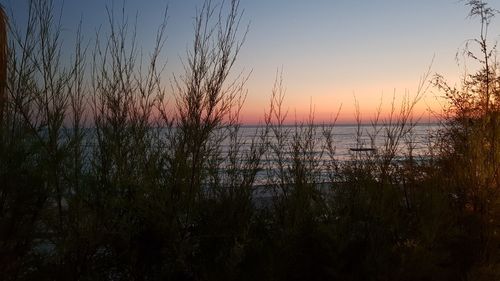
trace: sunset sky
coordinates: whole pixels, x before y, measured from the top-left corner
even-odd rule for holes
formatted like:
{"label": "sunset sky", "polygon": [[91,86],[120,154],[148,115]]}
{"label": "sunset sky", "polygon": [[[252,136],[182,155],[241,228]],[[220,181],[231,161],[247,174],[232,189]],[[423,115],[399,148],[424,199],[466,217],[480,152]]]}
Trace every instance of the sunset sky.
{"label": "sunset sky", "polygon": [[[353,122],[354,95],[359,102],[363,120],[369,120],[383,96],[385,113],[394,93],[398,100],[404,93],[415,94],[420,77],[428,68],[433,60],[431,73],[440,73],[451,81],[457,81],[461,70],[454,57],[466,40],[476,37],[479,32],[479,20],[467,18],[468,10],[463,1],[451,0],[292,0],[241,0],[241,7],[244,11],[241,32],[248,22],[250,28],[233,73],[252,72],[246,86],[248,94],[242,117],[244,123],[258,123],[262,118],[267,107],[276,73],[282,69],[286,93],[286,103],[292,122],[295,115],[300,119],[308,113],[311,103],[315,109],[316,121],[327,121],[342,103],[340,122]],[[165,5],[169,6],[168,15],[167,40],[164,53],[168,61],[164,80],[167,88],[173,74],[182,74],[182,62],[193,38],[193,21],[197,8],[201,7],[203,0],[145,0],[141,1],[125,0],[125,7],[132,19],[138,13],[138,41],[146,53],[151,47],[157,27],[161,22]],[[121,8],[123,2],[119,0],[54,0],[54,5],[63,11],[62,20],[64,41],[71,41],[74,36],[77,24],[82,19],[85,38],[91,40],[99,27],[106,24],[105,6]],[[423,116],[424,122],[429,118],[428,107],[438,112],[440,107],[436,100],[439,93],[431,88],[418,106],[416,113]],[[0,0],[9,13],[18,22],[25,20],[26,0]],[[490,29],[490,40],[497,40],[500,33],[500,25],[494,19]],[[490,6],[500,10],[500,1],[490,1]]]}

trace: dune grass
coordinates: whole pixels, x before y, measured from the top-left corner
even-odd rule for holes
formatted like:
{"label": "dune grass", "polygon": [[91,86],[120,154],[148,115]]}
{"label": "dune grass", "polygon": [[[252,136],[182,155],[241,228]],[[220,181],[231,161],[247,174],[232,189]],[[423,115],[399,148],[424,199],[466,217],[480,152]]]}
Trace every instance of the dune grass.
{"label": "dune grass", "polygon": [[[158,28],[157,38],[149,55],[142,55],[124,11],[108,11],[109,25],[88,45],[78,31],[70,62],[60,58],[64,47],[51,1],[32,0],[24,31],[9,26],[6,77],[0,76],[6,94],[0,118],[0,280],[494,280],[500,278],[499,232],[500,106],[499,74],[495,48],[489,48],[485,30],[495,14],[483,1],[467,1],[471,16],[481,19],[481,36],[468,44],[479,44],[479,55],[465,50],[468,56],[482,65],[477,72],[463,77],[463,84],[452,88],[443,77],[424,75],[418,94],[394,105],[389,118],[382,120],[377,114],[367,132],[371,147],[383,140],[375,151],[353,153],[350,161],[341,161],[336,154],[335,119],[329,124],[316,125],[313,109],[308,119],[286,127],[285,83],[278,73],[264,121],[252,138],[242,137],[239,113],[244,103],[246,75],[230,75],[249,28],[243,25],[239,0],[227,1],[219,5],[206,0],[194,20],[194,41],[185,58],[185,73],[177,75],[169,92],[162,87],[162,75],[167,66],[162,63],[162,50],[165,46],[166,16]],[[412,110],[430,81],[449,101],[439,134],[429,146],[430,157],[423,162],[414,155],[413,129],[417,122]],[[267,204],[256,202],[255,185],[262,174],[265,184],[259,188],[271,197]],[[361,121],[354,139],[363,148]],[[175,103],[173,111],[166,103],[169,99]]]}

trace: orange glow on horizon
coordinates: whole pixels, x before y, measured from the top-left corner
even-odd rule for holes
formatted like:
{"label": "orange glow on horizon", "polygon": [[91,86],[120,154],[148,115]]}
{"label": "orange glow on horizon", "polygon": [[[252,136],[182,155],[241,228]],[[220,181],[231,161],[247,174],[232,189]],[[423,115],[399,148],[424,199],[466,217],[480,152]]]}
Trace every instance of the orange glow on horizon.
{"label": "orange glow on horizon", "polygon": [[[369,123],[376,118],[378,109],[380,107],[379,123],[389,119],[393,110],[393,119],[397,119],[400,112],[404,95],[411,101],[414,97],[411,93],[417,90],[409,90],[402,93],[395,91],[390,95],[381,95],[369,94],[365,92],[354,95],[326,95],[324,94],[311,97],[296,94],[289,97],[285,93],[284,110],[287,114],[287,124],[306,122],[310,117],[312,111],[314,123],[332,123],[337,118],[337,124],[351,124],[356,123],[356,100],[358,104],[360,118],[362,123]],[[414,106],[411,115],[413,119],[424,123],[435,122],[440,118],[437,116],[441,111],[442,105],[432,93],[425,93]],[[262,104],[260,100],[248,99],[241,112],[240,120],[243,124],[250,125],[260,124],[264,123],[264,117],[269,108],[269,104]],[[392,103],[394,103],[394,111],[392,108]]]}

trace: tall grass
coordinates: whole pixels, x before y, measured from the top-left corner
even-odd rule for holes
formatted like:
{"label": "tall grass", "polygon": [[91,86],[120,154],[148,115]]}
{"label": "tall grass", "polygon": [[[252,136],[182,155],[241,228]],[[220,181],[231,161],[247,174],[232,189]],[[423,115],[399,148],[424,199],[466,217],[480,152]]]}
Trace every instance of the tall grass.
{"label": "tall grass", "polygon": [[7,16],[2,5],[0,7],[0,65],[0,120],[3,120],[4,109],[6,102],[6,93],[7,69],[7,50],[8,46],[7,37]]}
{"label": "tall grass", "polygon": [[[370,148],[374,150],[354,151],[346,161],[337,156],[336,117],[328,124],[316,124],[313,106],[308,119],[288,127],[283,76],[277,75],[263,125],[256,129],[254,138],[243,136],[239,117],[246,95],[245,86],[248,76],[233,69],[247,32],[238,0],[217,4],[206,0],[194,19],[193,45],[186,53],[184,72],[174,78],[168,91],[162,78],[167,66],[163,59],[168,9],[159,25],[152,50],[145,55],[136,40],[135,23],[128,21],[126,10],[107,10],[108,23],[89,44],[79,31],[72,49],[63,44],[52,0],[29,0],[29,17],[22,30],[10,23],[4,106],[0,130],[0,280],[225,280],[230,279],[307,280],[498,280],[500,258],[498,254],[499,170],[499,106],[498,71],[494,49],[489,49],[486,30],[496,12],[481,1],[469,1],[470,16],[481,18],[481,37],[466,44],[465,54],[483,67],[476,73],[464,75],[460,88],[450,87],[442,76],[435,75],[432,85],[445,94],[449,103],[439,135],[429,148],[431,159],[416,156],[414,129],[420,119],[413,114],[415,106],[428,87],[429,71],[423,76],[416,96],[405,95],[399,105],[394,98],[388,117],[382,120],[381,106],[369,126],[362,126],[359,108],[357,113],[358,129],[353,138],[356,148]],[[471,44],[479,44],[479,55],[470,51]],[[65,51],[72,50],[67,61]]]}

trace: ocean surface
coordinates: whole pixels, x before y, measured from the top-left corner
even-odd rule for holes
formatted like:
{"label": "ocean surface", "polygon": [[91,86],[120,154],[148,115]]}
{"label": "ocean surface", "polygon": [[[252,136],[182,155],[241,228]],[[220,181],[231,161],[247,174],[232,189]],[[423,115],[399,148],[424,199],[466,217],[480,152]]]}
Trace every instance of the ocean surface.
{"label": "ocean surface", "polygon": [[[250,149],[252,142],[257,143],[267,142],[267,148],[261,160],[262,171],[259,171],[255,180],[255,185],[266,184],[268,179],[278,168],[278,156],[273,147],[284,153],[280,156],[286,169],[292,166],[294,150],[298,149],[298,156],[307,161],[312,160],[314,167],[326,177],[327,166],[332,163],[332,159],[338,163],[352,160],[358,157],[368,157],[376,153],[384,154],[388,144],[393,143],[395,150],[393,161],[400,161],[408,158],[411,150],[411,155],[417,161],[428,159],[430,155],[429,147],[433,145],[440,127],[436,124],[418,124],[413,127],[403,129],[404,133],[398,135],[398,127],[394,126],[348,125],[322,126],[314,126],[310,132],[307,127],[283,126],[276,132],[270,131],[266,138],[259,137],[266,127],[252,126],[242,126],[239,131],[239,148],[238,152],[241,158],[245,160],[245,155]],[[223,167],[229,162],[229,155],[231,148],[230,142],[226,140],[221,143],[221,152]],[[328,142],[326,136],[329,130],[333,151],[333,158],[327,147]],[[282,142],[278,143],[276,134],[282,134]],[[355,151],[359,149],[365,151]]]}
{"label": "ocean surface", "polygon": [[[326,171],[328,165],[334,160],[340,163],[360,157],[370,156],[375,151],[383,154],[388,144],[394,143],[395,151],[394,161],[405,160],[408,156],[411,147],[411,154],[416,160],[429,158],[429,148],[434,143],[440,127],[436,124],[417,124],[410,128],[404,128],[404,133],[398,134],[400,127],[382,125],[375,127],[368,125],[318,125],[311,127],[283,126],[274,130],[270,129],[265,137],[261,137],[267,128],[263,126],[241,126],[237,133],[237,146],[228,138],[218,142],[220,155],[220,173],[224,174],[227,169],[231,164],[230,155],[235,155],[239,163],[237,168],[246,169],[245,162],[253,144],[262,145],[267,148],[263,151],[260,163],[261,170],[257,173],[254,185],[266,184],[278,168],[278,150],[280,154],[281,162],[286,169],[293,166],[294,151],[299,152],[295,154],[316,167],[320,171]],[[87,156],[92,155],[91,150],[96,145],[95,138],[91,132],[87,144]],[[328,150],[328,133],[331,141],[331,150]],[[353,151],[353,149],[371,149],[367,151]],[[282,135],[279,143],[277,135]],[[237,148],[236,155],[233,149]]]}
{"label": "ocean surface", "polygon": [[[314,154],[325,154],[326,141],[325,130],[330,130],[332,143],[335,149],[335,157],[339,160],[349,160],[358,152],[350,150],[360,148],[382,150],[391,140],[397,143],[397,157],[405,157],[408,153],[408,148],[412,146],[412,155],[418,157],[424,157],[428,156],[429,150],[429,145],[434,143],[437,134],[440,126],[436,124],[418,124],[411,128],[405,128],[404,133],[399,139],[393,138],[397,129],[395,126],[382,126],[374,127],[370,125],[355,125],[315,126],[310,134],[313,138],[312,150]],[[257,142],[263,142],[259,138],[259,134],[263,133],[264,127],[260,126],[242,126],[239,131],[240,142],[244,151],[248,150],[253,140]],[[303,140],[307,138],[307,128],[298,128],[294,126],[283,126],[280,130],[284,137],[284,150],[291,149],[295,139],[299,139]],[[276,135],[271,131],[267,137],[266,141],[271,144],[277,145]],[[230,146],[227,140],[222,143],[223,148],[222,150],[227,152]]]}

